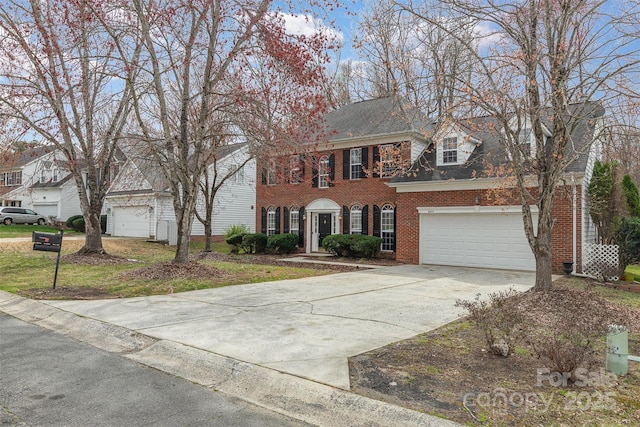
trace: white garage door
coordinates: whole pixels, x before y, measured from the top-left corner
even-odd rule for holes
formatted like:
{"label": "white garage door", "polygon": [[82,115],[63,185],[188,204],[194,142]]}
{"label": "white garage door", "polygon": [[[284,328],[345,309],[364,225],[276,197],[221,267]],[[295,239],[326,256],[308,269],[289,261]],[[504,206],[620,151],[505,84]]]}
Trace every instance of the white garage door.
{"label": "white garage door", "polygon": [[522,213],[492,213],[422,213],[420,221],[420,263],[425,264],[431,264],[535,271],[535,260],[524,233]]}
{"label": "white garage door", "polygon": [[127,207],[114,207],[112,216],[113,218],[113,236],[136,237],[149,237],[149,217],[148,206],[131,206]]}
{"label": "white garage door", "polygon": [[48,217],[52,217],[57,218],[58,212],[58,208],[57,204],[50,205],[38,204],[34,204],[33,209],[35,212],[41,215]]}

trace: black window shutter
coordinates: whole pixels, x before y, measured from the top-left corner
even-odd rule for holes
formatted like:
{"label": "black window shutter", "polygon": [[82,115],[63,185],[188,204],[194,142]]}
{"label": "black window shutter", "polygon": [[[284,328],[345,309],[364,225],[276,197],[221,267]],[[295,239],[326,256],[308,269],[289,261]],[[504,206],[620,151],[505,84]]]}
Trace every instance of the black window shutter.
{"label": "black window shutter", "polygon": [[363,172],[360,174],[362,179],[367,177],[368,167],[368,147],[363,147],[361,157],[362,155],[362,164]]}
{"label": "black window shutter", "polygon": [[298,244],[299,248],[304,246],[304,229],[305,231],[304,222],[304,207],[299,208],[299,231],[298,229],[299,235]]}
{"label": "black window shutter", "polygon": [[369,231],[368,226],[368,205],[365,205],[362,209],[362,234],[367,235],[368,235]]}
{"label": "black window shutter", "polygon": [[350,228],[350,223],[349,216],[350,212],[349,208],[345,205],[344,204],[342,209],[343,211],[342,217],[343,223],[343,234],[349,234]]}
{"label": "black window shutter", "polygon": [[350,178],[350,151],[351,150],[347,149],[343,151],[343,179],[345,180],[349,180]]}
{"label": "black window shutter", "polygon": [[266,208],[262,207],[261,210],[261,232],[264,234],[268,233],[267,232],[267,212]]}
{"label": "black window shutter", "polygon": [[393,218],[394,224],[393,234],[392,247],[391,249],[394,251],[396,250],[396,246],[397,226],[397,220],[396,222],[397,214],[397,208],[398,207],[394,208],[394,214]]}
{"label": "black window shutter", "polygon": [[289,225],[290,227],[289,220],[289,209],[286,207],[284,207],[284,213],[283,211],[284,216],[283,227],[283,233],[289,233]]}
{"label": "black window shutter", "polygon": [[299,168],[300,166],[300,172],[299,172],[301,180],[304,180],[305,170],[306,164],[304,155],[300,155],[299,161],[300,163]]}
{"label": "black window shutter", "polygon": [[381,237],[381,213],[380,209],[381,208],[374,204],[373,209],[373,235],[379,237]]}
{"label": "black window shutter", "polygon": [[379,146],[374,146],[373,151],[373,162],[372,167],[374,170],[373,176],[375,177],[379,177],[380,176],[379,172],[380,166],[379,161],[380,163],[380,151]]}
{"label": "black window shutter", "polygon": [[261,171],[262,173],[262,184],[265,185],[267,184],[267,169],[264,167],[263,166]]}
{"label": "black window shutter", "polygon": [[280,207],[277,207],[275,211],[275,234],[280,234]]}
{"label": "black window shutter", "polygon": [[329,173],[330,183],[329,181],[329,186],[333,186],[334,184],[333,183],[335,179],[335,156],[336,155],[332,154],[329,157],[329,169],[330,169]]}

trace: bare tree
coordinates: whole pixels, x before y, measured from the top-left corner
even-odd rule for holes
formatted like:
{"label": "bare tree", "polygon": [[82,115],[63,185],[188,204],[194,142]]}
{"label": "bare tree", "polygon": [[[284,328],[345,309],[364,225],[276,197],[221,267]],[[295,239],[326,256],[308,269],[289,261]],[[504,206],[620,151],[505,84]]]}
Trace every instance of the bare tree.
{"label": "bare tree", "polygon": [[[466,48],[467,54],[474,56],[474,72],[463,88],[470,102],[495,118],[497,122],[495,132],[501,132],[501,142],[507,153],[504,171],[517,191],[522,207],[525,233],[536,260],[536,276],[535,289],[551,288],[551,234],[553,222],[552,209],[557,189],[566,178],[567,167],[588,149],[589,145],[582,146],[572,139],[579,125],[586,123],[593,127],[603,112],[602,106],[613,93],[626,89],[617,82],[624,77],[632,82],[638,71],[637,29],[638,17],[636,4],[599,0],[526,0],[507,2],[492,0],[473,1],[441,0],[442,9],[447,11],[447,19],[436,19],[422,12],[421,5],[410,2],[402,7],[429,24],[438,27]],[[442,22],[463,19],[478,28],[483,28],[484,48],[477,50],[478,42],[464,39]],[[532,135],[533,157],[520,139],[529,129]],[[538,207],[538,218],[534,223],[532,205]]]}
{"label": "bare tree", "polygon": [[[14,134],[40,138],[63,153],[67,161],[66,166],[73,176],[78,192],[86,230],[85,244],[79,253],[104,253],[101,237],[100,218],[117,142],[123,132],[131,105],[131,89],[127,82],[132,80],[131,70],[126,69],[102,24],[112,12],[109,3],[89,0],[72,2],[62,0],[28,1],[7,0],[0,4],[0,114],[13,127],[9,130]],[[135,43],[129,43],[130,62],[135,56]]]}
{"label": "bare tree", "polygon": [[[446,117],[454,105],[461,105],[454,99],[462,94],[461,85],[468,80],[474,56],[465,50],[473,45],[473,29],[468,19],[447,20],[439,9],[438,2],[426,1],[410,14],[392,0],[385,0],[381,2],[369,2],[364,12],[360,15],[359,32],[355,45],[366,64],[361,77],[369,80],[367,85],[360,85],[360,91],[364,91],[365,98],[395,95],[402,97],[431,117]],[[446,29],[431,24],[415,14],[425,15],[440,22]],[[448,37],[448,32],[456,33],[457,38]]]}
{"label": "bare tree", "polygon": [[[228,122],[231,114],[244,134],[258,133],[261,138],[247,138],[259,145],[254,151],[266,152],[276,149],[306,121],[314,123],[314,117],[324,110],[324,102],[320,95],[323,76],[321,66],[328,58],[325,50],[333,42],[322,30],[312,34],[291,34],[286,31],[286,20],[292,16],[289,11],[273,11],[273,1],[257,0],[237,2],[223,0],[181,1],[158,1],[134,0],[133,4],[145,47],[142,60],[133,66],[144,72],[149,79],[137,81],[134,106],[142,137],[157,160],[170,185],[178,228],[178,243],[174,261],[180,263],[188,262],[190,237],[201,180],[216,151],[216,144],[225,138],[214,133],[226,127],[215,125],[216,121]],[[267,86],[250,78],[257,67],[268,73]],[[313,21],[312,11],[304,11],[308,20]],[[275,96],[279,97],[276,110]]]}

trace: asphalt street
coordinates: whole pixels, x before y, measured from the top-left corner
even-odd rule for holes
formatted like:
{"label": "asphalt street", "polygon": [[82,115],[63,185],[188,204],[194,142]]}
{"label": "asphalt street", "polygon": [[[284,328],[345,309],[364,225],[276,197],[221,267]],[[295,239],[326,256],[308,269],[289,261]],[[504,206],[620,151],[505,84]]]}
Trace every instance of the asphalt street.
{"label": "asphalt street", "polygon": [[209,426],[303,426],[308,425],[224,394],[156,370],[57,333],[0,313],[0,426],[184,426],[188,425]]}

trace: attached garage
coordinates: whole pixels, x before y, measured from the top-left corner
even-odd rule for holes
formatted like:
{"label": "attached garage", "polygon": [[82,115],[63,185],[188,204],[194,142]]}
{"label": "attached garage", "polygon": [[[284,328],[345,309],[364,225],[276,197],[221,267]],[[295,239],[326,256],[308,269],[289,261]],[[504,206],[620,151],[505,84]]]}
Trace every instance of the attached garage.
{"label": "attached garage", "polygon": [[420,264],[430,264],[535,271],[535,259],[529,245],[524,232],[521,208],[516,206],[504,207],[472,207],[453,208],[419,208],[420,220]]}
{"label": "attached garage", "polygon": [[57,203],[55,204],[34,204],[33,206],[33,210],[39,214],[48,217],[58,218],[58,207]]}
{"label": "attached garage", "polygon": [[149,207],[145,205],[138,206],[114,207],[112,215],[113,221],[113,228],[112,235],[115,236],[140,237],[149,238],[150,218]]}

